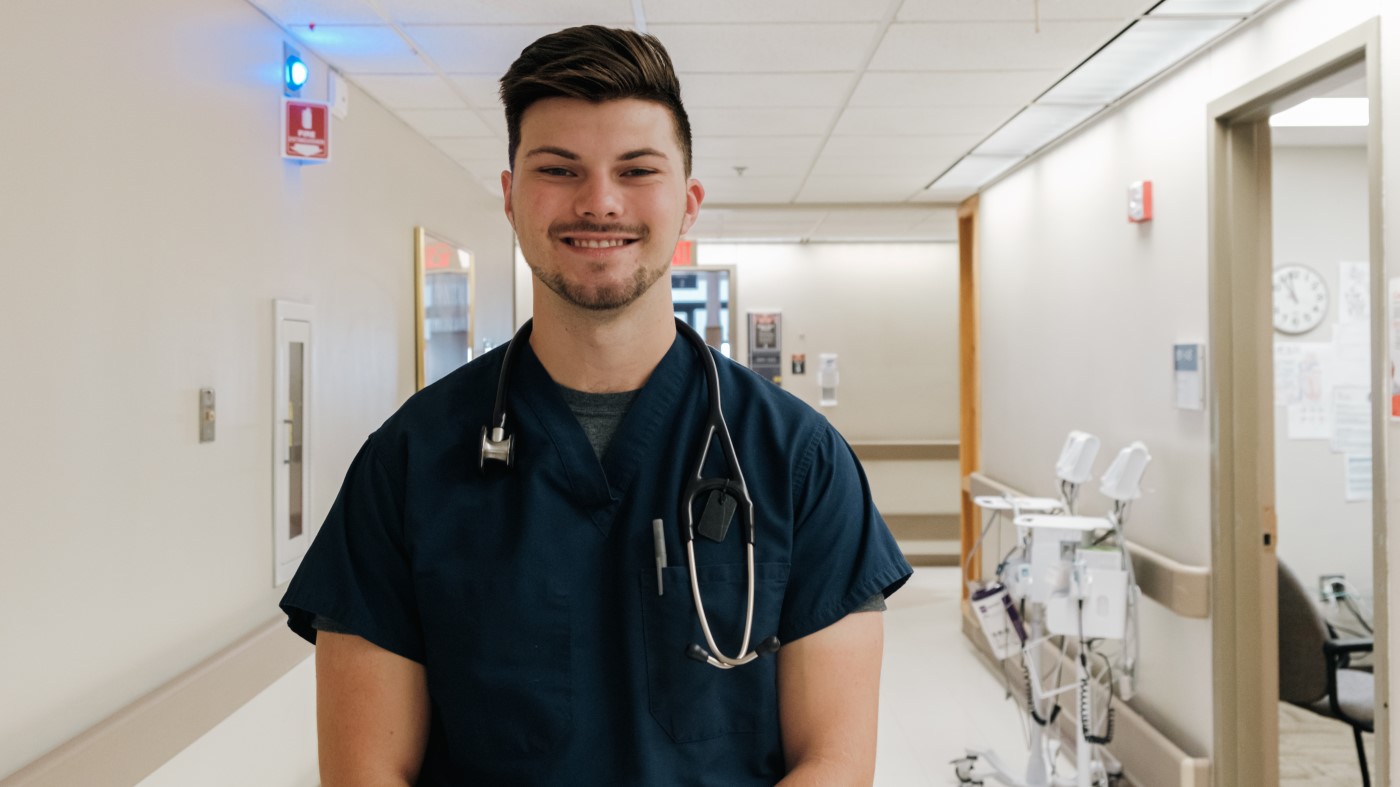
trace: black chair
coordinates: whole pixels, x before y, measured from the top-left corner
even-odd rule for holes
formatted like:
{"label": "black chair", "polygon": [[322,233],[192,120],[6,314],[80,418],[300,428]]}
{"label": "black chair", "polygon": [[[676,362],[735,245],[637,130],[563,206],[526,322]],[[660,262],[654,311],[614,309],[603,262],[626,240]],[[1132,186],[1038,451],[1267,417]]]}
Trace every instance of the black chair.
{"label": "black chair", "polygon": [[1324,617],[1294,573],[1280,560],[1278,566],[1278,615],[1280,699],[1323,716],[1339,720],[1352,727],[1364,787],[1371,785],[1361,732],[1374,732],[1374,676],[1371,672],[1347,668],[1352,654],[1372,652],[1372,639],[1334,639]]}

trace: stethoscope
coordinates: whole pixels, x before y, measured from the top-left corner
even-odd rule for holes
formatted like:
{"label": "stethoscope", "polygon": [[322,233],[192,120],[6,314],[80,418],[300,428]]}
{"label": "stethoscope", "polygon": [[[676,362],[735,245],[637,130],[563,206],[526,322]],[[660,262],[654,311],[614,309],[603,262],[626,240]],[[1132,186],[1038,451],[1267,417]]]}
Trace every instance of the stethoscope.
{"label": "stethoscope", "polygon": [[[755,600],[755,529],[753,506],[721,408],[717,366],[708,346],[690,326],[677,318],[676,329],[694,348],[702,360],[708,385],[708,414],[702,447],[693,476],[687,479],[681,502],[681,537],[686,547],[692,599],[708,649],[694,642],[686,648],[686,656],[721,669],[729,669],[751,662],[760,656],[777,652],[781,645],[776,635],[764,639],[751,651],[750,646]],[[697,577],[694,545],[697,528],[694,519],[696,497],[717,491],[735,501],[745,543],[747,570],[747,604],[742,642],[738,657],[727,657],[716,644],[707,619]],[[506,435],[506,393],[519,348],[527,343],[532,329],[532,320],[527,320],[508,344],[498,378],[491,424],[482,429],[479,468],[484,471],[488,460],[500,462],[510,469],[514,462],[513,436]],[[713,440],[717,436],[731,477],[703,478],[703,469]],[[664,546],[658,529],[658,567],[664,566]]]}

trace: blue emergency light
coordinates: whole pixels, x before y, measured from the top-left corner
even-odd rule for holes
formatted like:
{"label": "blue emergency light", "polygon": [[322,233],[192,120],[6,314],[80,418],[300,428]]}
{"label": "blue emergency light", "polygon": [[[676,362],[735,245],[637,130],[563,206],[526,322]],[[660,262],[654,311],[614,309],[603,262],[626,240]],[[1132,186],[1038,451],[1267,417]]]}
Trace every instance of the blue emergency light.
{"label": "blue emergency light", "polygon": [[299,91],[306,83],[309,75],[309,71],[306,65],[299,56],[292,54],[285,59],[284,78],[287,90],[292,92]]}

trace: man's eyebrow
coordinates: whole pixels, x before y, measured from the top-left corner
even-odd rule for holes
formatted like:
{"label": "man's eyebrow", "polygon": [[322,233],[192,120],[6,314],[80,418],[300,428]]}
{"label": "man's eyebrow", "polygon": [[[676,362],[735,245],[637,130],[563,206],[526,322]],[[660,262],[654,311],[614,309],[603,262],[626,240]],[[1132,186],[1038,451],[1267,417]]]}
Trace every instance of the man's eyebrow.
{"label": "man's eyebrow", "polygon": [[647,156],[656,156],[664,159],[667,158],[664,152],[651,148],[643,148],[630,151],[619,156],[619,160],[624,161],[628,161]]}
{"label": "man's eyebrow", "polygon": [[578,154],[562,148],[551,146],[542,146],[531,150],[525,154],[526,158],[540,154],[546,154],[553,155],[570,160],[575,161],[580,160]]}

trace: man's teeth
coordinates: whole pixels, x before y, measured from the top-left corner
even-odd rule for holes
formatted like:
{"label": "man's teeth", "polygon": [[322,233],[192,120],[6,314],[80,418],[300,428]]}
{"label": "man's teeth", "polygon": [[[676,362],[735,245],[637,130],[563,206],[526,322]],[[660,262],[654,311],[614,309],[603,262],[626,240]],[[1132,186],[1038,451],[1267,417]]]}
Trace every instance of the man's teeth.
{"label": "man's teeth", "polygon": [[631,241],[623,239],[609,240],[595,240],[569,239],[571,245],[584,248],[610,248],[624,245]]}

